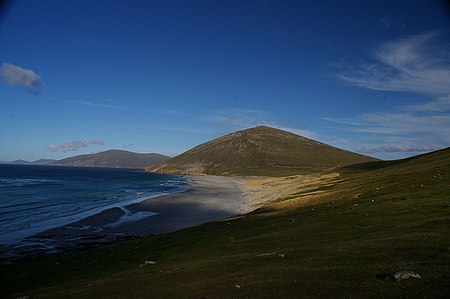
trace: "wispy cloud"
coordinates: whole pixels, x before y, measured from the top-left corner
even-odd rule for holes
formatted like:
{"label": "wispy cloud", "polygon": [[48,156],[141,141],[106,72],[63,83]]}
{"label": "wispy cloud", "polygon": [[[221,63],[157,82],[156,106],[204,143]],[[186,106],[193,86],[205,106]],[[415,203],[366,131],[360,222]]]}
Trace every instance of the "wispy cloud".
{"label": "wispy cloud", "polygon": [[250,114],[266,114],[266,112],[261,110],[250,109],[236,108],[235,108],[228,109],[228,110],[235,113]]}
{"label": "wispy cloud", "polygon": [[105,145],[105,141],[98,139],[92,139],[94,140],[90,140],[89,143],[93,145]]}
{"label": "wispy cloud", "polygon": [[208,116],[209,121],[211,121],[221,125],[231,131],[249,128],[262,125],[276,128],[294,133],[309,138],[316,139],[320,136],[314,132],[301,127],[293,126],[290,122],[277,120],[268,112],[257,110],[232,108],[234,109],[219,110],[215,111]]}
{"label": "wispy cloud", "polygon": [[336,75],[339,79],[349,84],[366,88],[378,90],[417,92],[428,94],[450,94],[450,52],[446,49],[450,46],[441,42],[439,38],[444,33],[436,32],[430,32],[412,36],[402,39],[385,43],[376,49],[372,54],[372,61],[355,65],[341,65],[341,68]]}
{"label": "wispy cloud", "polygon": [[407,110],[421,112],[450,112],[450,95],[446,95],[448,96],[438,97],[437,99],[423,103],[419,104],[412,105],[405,107]]}
{"label": "wispy cloud", "polygon": [[170,115],[181,116],[186,116],[187,114],[183,112],[177,110],[171,109],[167,110],[163,112]]}
{"label": "wispy cloud", "polygon": [[351,149],[362,153],[381,153],[420,152],[431,151],[443,148],[450,144],[450,115],[444,112],[449,111],[446,98],[439,98],[422,104],[397,107],[402,112],[385,112],[367,113],[346,118],[323,118],[326,120],[335,123],[334,129],[341,132],[350,132],[353,140]]}
{"label": "wispy cloud", "polygon": [[231,108],[227,109],[215,110],[205,114],[196,116],[194,120],[202,122],[194,126],[176,126],[164,124],[159,124],[159,127],[163,130],[202,135],[211,138],[215,138],[221,135],[233,132],[233,131],[242,130],[258,126],[268,126],[291,132],[308,138],[315,139],[319,138],[318,134],[303,127],[304,126],[294,125],[288,120],[284,119],[282,120],[278,119],[269,112],[254,109],[242,108]]}
{"label": "wispy cloud", "polygon": [[66,143],[56,144],[51,144],[47,145],[47,149],[52,152],[60,152],[77,151],[81,149],[89,146],[89,144],[94,145],[104,145],[106,142],[100,139],[93,139],[89,141],[74,140]]}
{"label": "wispy cloud", "polygon": [[279,125],[275,123],[275,124],[269,126],[282,130],[290,132],[304,137],[317,140],[320,136],[316,133],[312,131],[304,129],[299,128],[285,127],[281,125]]}
{"label": "wispy cloud", "polygon": [[394,107],[389,111],[380,111],[362,114],[345,118],[323,118],[334,123],[341,133],[348,132],[348,137],[353,141],[352,149],[364,153],[379,153],[383,154],[432,151],[448,146],[450,142],[450,54],[447,44],[443,43],[442,37],[445,33],[435,32],[428,32],[381,44],[372,54],[372,62],[353,65],[344,64],[336,65],[340,70],[336,75],[340,80],[349,84],[369,89],[415,93],[429,95],[430,99],[421,103],[410,104]]}
{"label": "wispy cloud", "polygon": [[196,128],[188,127],[182,127],[166,126],[162,126],[161,129],[166,131],[170,131],[186,133],[199,134],[207,134],[212,132],[209,130],[200,129]]}
{"label": "wispy cloud", "polygon": [[101,108],[116,109],[120,109],[125,110],[129,109],[128,107],[120,106],[105,104],[98,103],[86,101],[68,101],[69,103],[76,104],[93,107]]}
{"label": "wispy cloud", "polygon": [[445,148],[443,145],[435,144],[429,144],[425,145],[386,145],[386,146],[367,148],[369,147],[363,147],[357,150],[358,152],[363,153],[369,154],[376,153],[388,153],[411,152],[426,152],[433,151]]}
{"label": "wispy cloud", "polygon": [[19,66],[9,63],[3,63],[0,69],[0,75],[5,82],[12,85],[17,85],[24,86],[29,91],[34,94],[40,94],[43,89],[44,84],[40,77],[37,73],[30,69],[25,69]]}
{"label": "wispy cloud", "polygon": [[48,150],[52,152],[58,152],[58,151],[62,152],[73,151],[77,151],[82,148],[85,147],[87,147],[87,144],[85,142],[78,140],[74,140],[72,141],[67,143],[57,144],[49,144],[47,147]]}
{"label": "wispy cloud", "polygon": [[440,136],[450,140],[450,116],[446,115],[420,115],[412,113],[371,113],[363,114],[348,118],[323,118],[326,120],[345,125],[346,129],[354,132],[375,134],[388,135],[412,135],[416,136],[419,134],[427,136]]}
{"label": "wispy cloud", "polygon": [[387,16],[385,17],[380,20],[380,24],[386,29],[392,28],[390,27],[392,26],[394,22],[392,17],[391,16]]}

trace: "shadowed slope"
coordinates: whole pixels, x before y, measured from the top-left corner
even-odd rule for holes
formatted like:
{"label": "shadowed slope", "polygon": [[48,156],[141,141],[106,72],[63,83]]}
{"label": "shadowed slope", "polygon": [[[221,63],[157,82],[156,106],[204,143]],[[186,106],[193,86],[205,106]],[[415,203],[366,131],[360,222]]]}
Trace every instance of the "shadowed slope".
{"label": "shadowed slope", "polygon": [[[442,166],[442,163],[450,165],[450,147],[444,149],[407,158],[403,159],[383,161],[374,161],[368,162],[349,165],[341,168],[341,171],[346,172],[353,172],[373,170],[385,168],[394,169],[400,169],[417,168],[418,165],[429,168]],[[395,168],[392,166],[397,166]]]}
{"label": "shadowed slope", "polygon": [[274,128],[261,126],[229,134],[198,146],[176,157],[147,169],[150,171],[166,173],[197,174],[228,175],[250,175],[279,176],[300,173],[316,172],[340,165],[375,161],[376,159],[333,147],[316,141]]}

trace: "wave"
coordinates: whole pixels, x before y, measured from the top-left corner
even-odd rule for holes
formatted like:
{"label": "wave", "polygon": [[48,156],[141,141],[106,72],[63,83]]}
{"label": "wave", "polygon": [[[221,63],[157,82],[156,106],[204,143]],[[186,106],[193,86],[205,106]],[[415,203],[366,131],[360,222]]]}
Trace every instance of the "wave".
{"label": "wave", "polygon": [[60,180],[48,179],[44,179],[24,178],[0,178],[0,188],[5,187],[21,187],[33,185],[41,185],[56,184],[60,184],[61,182]]}
{"label": "wave", "polygon": [[[137,203],[156,196],[184,191],[187,186],[187,181],[184,177],[159,175],[144,173],[138,173],[134,171],[113,169],[109,170],[65,168],[44,168],[34,167],[30,170],[20,168],[19,172],[14,166],[5,169],[0,178],[0,244],[18,244],[28,237],[45,230],[66,225],[96,214],[111,208],[123,208],[130,204]],[[124,210],[125,213],[118,223],[121,224],[138,220],[153,215],[149,213],[131,213]]]}
{"label": "wave", "polygon": [[[10,245],[33,235],[53,228],[60,227],[76,222],[80,220],[100,213],[103,211],[114,208],[119,208],[123,209],[128,205],[136,204],[148,199],[168,194],[169,193],[156,193],[151,196],[140,197],[132,200],[126,200],[103,206],[93,208],[73,214],[61,216],[48,214],[46,220],[26,224],[18,230],[10,230],[0,234],[0,244],[6,245]],[[139,215],[125,215],[125,216],[121,223],[125,222],[134,221],[157,214],[156,213],[146,212],[145,215],[141,213],[136,213]]]}

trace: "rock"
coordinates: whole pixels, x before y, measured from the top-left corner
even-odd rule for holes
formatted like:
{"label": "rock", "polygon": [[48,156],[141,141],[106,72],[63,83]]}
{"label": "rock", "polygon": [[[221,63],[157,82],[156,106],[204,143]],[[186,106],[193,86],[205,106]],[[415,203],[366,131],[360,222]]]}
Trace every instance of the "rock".
{"label": "rock", "polygon": [[156,261],[145,261],[144,264],[140,264],[139,268],[140,267],[142,267],[148,265],[155,265],[156,263]]}
{"label": "rock", "polygon": [[402,271],[395,272],[386,276],[384,279],[384,280],[394,282],[399,282],[402,280],[412,278],[416,278],[420,279],[421,277],[419,274],[411,270],[400,270]]}

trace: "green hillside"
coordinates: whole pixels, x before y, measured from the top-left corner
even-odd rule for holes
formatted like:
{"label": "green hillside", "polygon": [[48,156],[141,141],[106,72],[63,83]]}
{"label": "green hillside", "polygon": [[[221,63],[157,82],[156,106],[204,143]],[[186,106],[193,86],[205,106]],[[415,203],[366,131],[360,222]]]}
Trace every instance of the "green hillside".
{"label": "green hillside", "polygon": [[[322,180],[314,190],[302,188],[302,175],[273,179],[288,181],[299,187],[297,191],[250,214],[230,220],[211,223],[165,235],[133,240],[72,254],[50,256],[36,260],[28,260],[15,265],[3,267],[0,274],[3,297],[36,296],[48,298],[295,298],[446,298],[450,292],[450,250],[450,148],[440,151],[405,160],[372,163],[369,167],[348,167],[337,170],[342,174]],[[410,279],[396,283],[383,280],[386,274],[405,269],[416,271],[422,279]],[[155,261],[156,264],[139,267],[146,261]],[[315,201],[304,201],[314,195]]]}
{"label": "green hillside", "polygon": [[168,173],[194,174],[229,175],[249,175],[280,176],[294,174],[315,172],[342,165],[372,161],[376,159],[333,147],[322,143],[281,130],[263,126],[257,127],[229,134],[198,146],[169,160],[149,168],[149,171]]}

